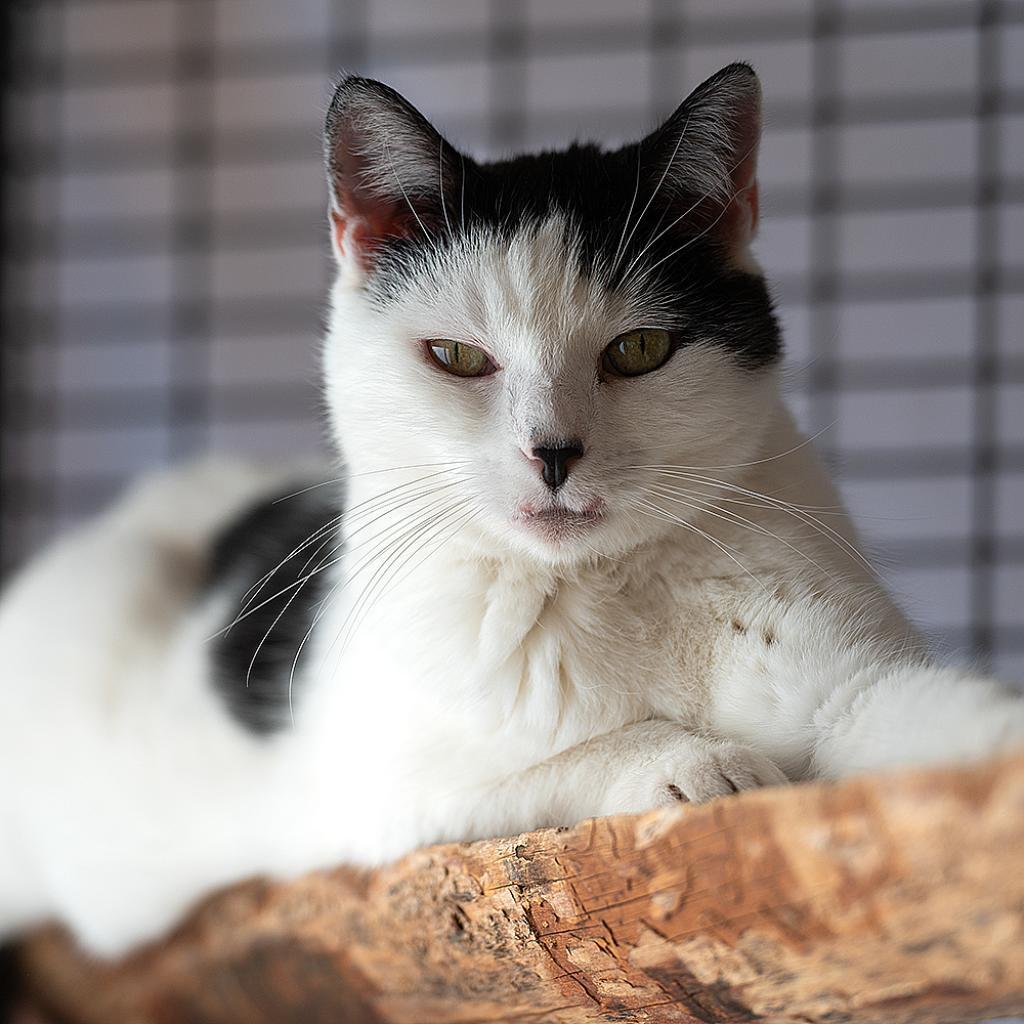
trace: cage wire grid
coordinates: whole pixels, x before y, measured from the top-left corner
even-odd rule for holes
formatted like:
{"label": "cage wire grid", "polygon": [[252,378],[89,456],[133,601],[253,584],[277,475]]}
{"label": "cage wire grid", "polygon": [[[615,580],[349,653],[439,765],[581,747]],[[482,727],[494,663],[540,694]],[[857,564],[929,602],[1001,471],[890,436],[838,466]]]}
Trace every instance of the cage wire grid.
{"label": "cage wire grid", "polygon": [[332,78],[342,69],[378,76],[409,96],[456,143],[481,156],[587,138],[623,142],[654,126],[706,75],[734,59],[750,59],[763,77],[766,101],[760,256],[778,300],[790,352],[786,380],[791,403],[835,471],[869,547],[904,606],[941,650],[1024,679],[1024,4],[997,1],[913,0],[896,5],[869,0],[644,0],[436,0],[428,5],[396,0],[144,0],[43,0],[14,6],[5,105],[4,325],[0,393],[0,539],[5,573],[56,533],[101,508],[135,474],[206,449],[303,456],[323,445],[315,360],[329,270],[318,133]]}

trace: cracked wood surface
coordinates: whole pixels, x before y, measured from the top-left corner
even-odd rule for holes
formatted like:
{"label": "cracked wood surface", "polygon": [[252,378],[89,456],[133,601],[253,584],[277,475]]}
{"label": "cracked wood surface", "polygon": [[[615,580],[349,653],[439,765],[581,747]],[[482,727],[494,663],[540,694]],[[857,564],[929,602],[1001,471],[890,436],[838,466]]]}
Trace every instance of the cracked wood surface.
{"label": "cracked wood surface", "polygon": [[584,822],[575,828],[417,851],[393,865],[369,873],[340,868],[287,883],[248,882],[212,898],[166,941],[109,966],[89,961],[56,928],[40,932],[25,945],[22,959],[36,995],[63,1020],[85,1024],[228,1024],[270,1021],[280,1024],[482,1024],[486,1022],[745,1022],[966,1022],[1024,1010],[1024,756],[990,764],[741,794],[704,806]]}

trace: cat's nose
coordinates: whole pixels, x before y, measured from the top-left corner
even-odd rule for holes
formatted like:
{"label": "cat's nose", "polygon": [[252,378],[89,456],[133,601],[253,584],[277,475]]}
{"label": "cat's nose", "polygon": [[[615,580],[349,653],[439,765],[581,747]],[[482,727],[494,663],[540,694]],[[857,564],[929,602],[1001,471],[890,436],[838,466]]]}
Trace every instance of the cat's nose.
{"label": "cat's nose", "polygon": [[549,488],[555,490],[563,484],[568,476],[571,466],[577,462],[584,454],[584,447],[578,442],[572,441],[556,447],[533,447],[531,456],[542,463],[542,478]]}

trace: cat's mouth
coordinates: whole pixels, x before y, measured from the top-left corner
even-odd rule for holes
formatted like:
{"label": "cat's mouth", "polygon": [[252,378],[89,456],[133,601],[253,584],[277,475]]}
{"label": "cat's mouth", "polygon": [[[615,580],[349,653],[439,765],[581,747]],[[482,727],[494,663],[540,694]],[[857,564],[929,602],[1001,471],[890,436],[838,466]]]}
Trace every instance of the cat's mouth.
{"label": "cat's mouth", "polygon": [[600,521],[604,514],[604,503],[599,498],[581,509],[573,509],[563,505],[537,506],[527,502],[517,508],[513,520],[533,532],[550,540],[568,539],[585,531]]}

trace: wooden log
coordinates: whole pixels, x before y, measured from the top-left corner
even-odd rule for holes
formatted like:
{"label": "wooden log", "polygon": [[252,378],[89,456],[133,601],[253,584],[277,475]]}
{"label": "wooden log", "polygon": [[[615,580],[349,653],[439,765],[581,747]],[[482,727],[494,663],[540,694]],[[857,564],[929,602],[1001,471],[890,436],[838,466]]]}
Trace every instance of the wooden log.
{"label": "wooden log", "polygon": [[744,1022],[961,1022],[1024,1011],[1024,756],[967,769],[947,769],[749,793],[703,806],[600,820],[503,839],[427,848],[372,873],[345,869],[309,875],[287,884],[251,881],[211,898],[167,940],[111,965],[92,962],[57,929],[42,931],[24,944],[23,962],[33,993],[62,1019],[83,1024],[240,1024],[263,1020],[282,1024],[496,1024],[500,1022]]}

